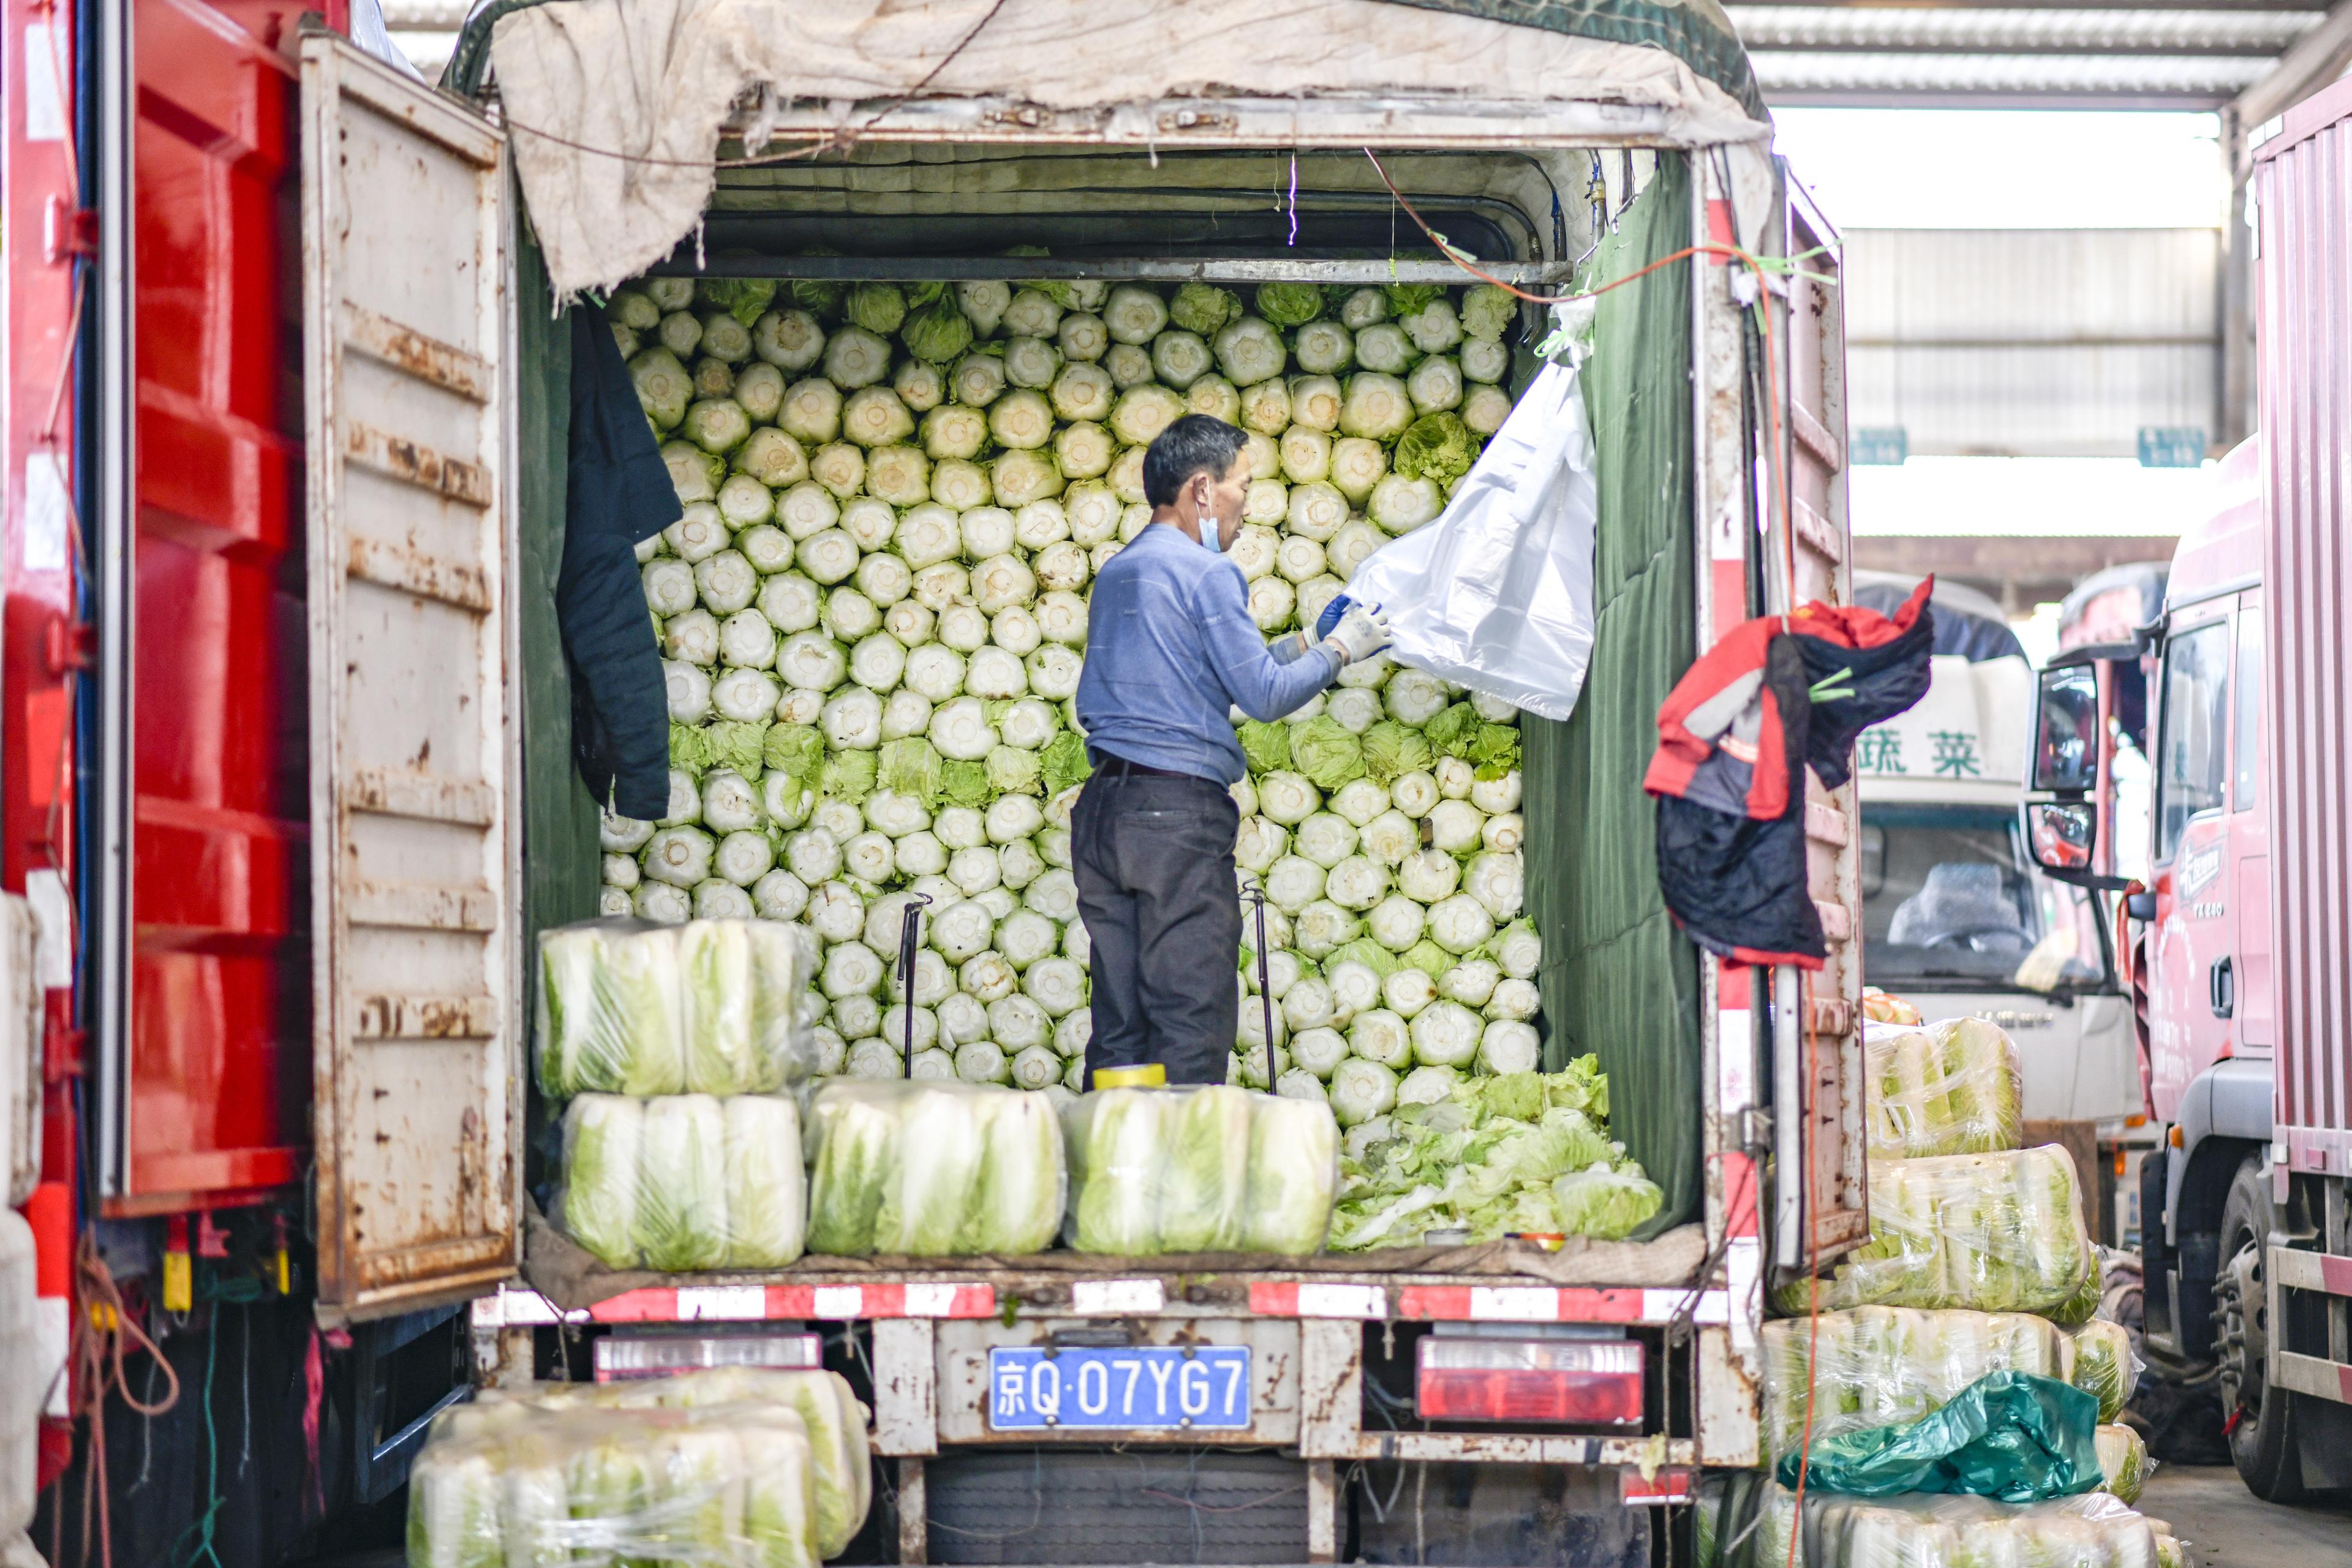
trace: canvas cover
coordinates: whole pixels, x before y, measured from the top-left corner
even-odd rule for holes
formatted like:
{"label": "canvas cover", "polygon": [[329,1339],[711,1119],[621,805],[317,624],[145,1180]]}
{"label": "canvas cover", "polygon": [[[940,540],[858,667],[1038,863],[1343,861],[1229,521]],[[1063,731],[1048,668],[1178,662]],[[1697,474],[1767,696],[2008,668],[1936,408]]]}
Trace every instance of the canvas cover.
{"label": "canvas cover", "polygon": [[[616,283],[667,255],[698,222],[714,188],[713,152],[740,94],[764,86],[775,98],[850,104],[914,95],[948,99],[1008,93],[1054,110],[1111,110],[1173,97],[1357,98],[1378,94],[1455,95],[1488,107],[1585,101],[1661,111],[1665,142],[1687,146],[1756,140],[1769,133],[1744,57],[1711,0],[1180,0],[1150,7],[1108,6],[1080,0],[940,0],[920,6],[855,0],[812,7],[785,0],[558,0],[543,5],[486,7],[469,26],[448,80],[465,89],[479,76],[479,37],[485,32],[527,202],[559,296]],[[886,120],[869,134],[887,140]]]}

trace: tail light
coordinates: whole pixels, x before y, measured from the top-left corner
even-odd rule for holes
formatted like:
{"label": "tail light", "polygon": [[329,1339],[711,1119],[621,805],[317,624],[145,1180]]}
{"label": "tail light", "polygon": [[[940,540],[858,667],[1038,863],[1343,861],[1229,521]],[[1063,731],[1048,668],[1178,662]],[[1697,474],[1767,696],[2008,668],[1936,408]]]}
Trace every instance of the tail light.
{"label": "tail light", "polygon": [[747,1335],[610,1335],[595,1340],[593,1349],[594,1379],[600,1383],[658,1377],[719,1367],[814,1369],[822,1367],[821,1345],[816,1334]]}
{"label": "tail light", "polygon": [[1498,1340],[1432,1334],[1418,1342],[1415,1407],[1422,1419],[1438,1421],[1534,1422],[1587,1426],[1638,1426],[1643,1415],[1644,1347],[1636,1341]]}

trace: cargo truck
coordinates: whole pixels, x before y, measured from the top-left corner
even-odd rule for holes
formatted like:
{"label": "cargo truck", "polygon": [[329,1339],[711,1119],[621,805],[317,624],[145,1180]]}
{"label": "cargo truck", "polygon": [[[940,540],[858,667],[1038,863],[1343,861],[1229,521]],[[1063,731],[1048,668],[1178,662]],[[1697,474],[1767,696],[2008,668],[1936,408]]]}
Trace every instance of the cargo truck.
{"label": "cargo truck", "polygon": [[[2251,1489],[2274,1501],[2352,1483],[2352,984],[2343,964],[2347,900],[2345,674],[2340,612],[2347,579],[2341,460],[2351,446],[2334,332],[2352,313],[2342,256],[2347,237],[2326,181],[2352,135],[2352,89],[2338,83],[2260,129],[2253,155],[2260,231],[2260,431],[2219,464],[2213,514],[2184,534],[2165,584],[2162,616],[2127,638],[2075,647],[2041,674],[2025,833],[2051,874],[2122,891],[2132,931],[2126,957],[2149,1113],[2163,1139],[2140,1166],[2147,1340],[2161,1369],[2178,1377],[2216,1369],[2233,1459]],[[2146,883],[2116,874],[2114,767],[2119,703],[2144,672],[2156,775]]]}
{"label": "cargo truck", "polygon": [[[1837,236],[1782,172],[1738,43],[1695,16],[1662,48],[1640,5],[1599,6],[1570,33],[1486,20],[1479,7],[1337,0],[1270,21],[1219,2],[1106,16],[1050,0],[883,24],[857,68],[783,4],[759,11],[772,80],[724,86],[723,161],[649,107],[625,192],[603,183],[614,150],[524,121],[497,82],[511,47],[591,16],[589,7],[485,8],[437,91],[289,5],[141,0],[103,11],[10,0],[8,72],[8,585],[5,881],[45,914],[50,1254],[94,1227],[184,1322],[171,1345],[193,1373],[234,1321],[205,1281],[250,1278],[318,1320],[338,1444],[329,1511],[390,1498],[433,1413],[468,1384],[730,1356],[819,1356],[869,1400],[890,1501],[852,1553],[874,1561],[1313,1561],[1452,1552],[1459,1561],[1647,1561],[1700,1468],[1757,1463],[1763,1288],[1867,1237],[1860,1117],[1860,843],[1854,790],[1809,787],[1804,830],[1827,967],[1762,973],[1720,963],[1675,934],[1656,893],[1642,775],[1664,693],[1700,650],[1738,622],[1811,599],[1849,602]],[[1600,629],[1582,706],[1558,751],[1591,782],[1578,815],[1537,827],[1539,862],[1591,928],[1548,930],[1554,996],[1611,997],[1552,1017],[1549,1053],[1600,1052],[1625,1138],[1670,1195],[1656,1235],[1549,1254],[1517,1244],[1407,1275],[1368,1255],[1202,1274],[1072,1257],[912,1269],[815,1258],[779,1274],[532,1289],[539,1119],[526,1069],[534,935],[596,911],[597,812],[571,760],[572,700],[551,597],[561,552],[571,341],[540,245],[651,221],[637,197],[709,182],[665,221],[655,271],[911,281],[989,278],[1459,284],[1462,260],[1538,295],[1563,290],[1599,246],[1614,244],[1588,393],[1600,438]],[[1038,1431],[992,1419],[992,1349],[1102,1345],[1239,1348],[1246,1412],[1209,1447],[1180,1425]],[[617,204],[582,212],[549,197],[568,172]],[[279,1556],[299,1510],[253,1541],[250,1561]],[[1212,89],[1155,61],[1216,58]],[[199,1497],[149,1510],[167,1539]],[[1086,60],[1079,89],[1042,65]]]}

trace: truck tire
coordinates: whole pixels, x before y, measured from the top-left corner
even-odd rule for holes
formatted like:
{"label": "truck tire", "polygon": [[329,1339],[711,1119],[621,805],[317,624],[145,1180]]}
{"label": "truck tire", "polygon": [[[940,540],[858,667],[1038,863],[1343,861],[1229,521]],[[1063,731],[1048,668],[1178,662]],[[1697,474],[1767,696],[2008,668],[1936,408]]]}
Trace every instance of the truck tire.
{"label": "truck tire", "polygon": [[2305,1492],[2295,1437],[2295,1398],[2289,1391],[2266,1387],[2267,1311],[2263,1249],[2278,1223],[2268,1178],[2258,1161],[2249,1159],[2239,1167],[2227,1194],[2221,1220],[2219,1277],[2215,1283],[2215,1352],[2231,1458],[2246,1487],[2260,1499],[2279,1504],[2299,1500]]}
{"label": "truck tire", "polygon": [[1102,1451],[1038,1449],[949,1454],[927,1462],[929,1559],[934,1564],[1304,1563],[1307,1549],[1307,1477],[1306,1461],[1272,1453],[1203,1449]]}

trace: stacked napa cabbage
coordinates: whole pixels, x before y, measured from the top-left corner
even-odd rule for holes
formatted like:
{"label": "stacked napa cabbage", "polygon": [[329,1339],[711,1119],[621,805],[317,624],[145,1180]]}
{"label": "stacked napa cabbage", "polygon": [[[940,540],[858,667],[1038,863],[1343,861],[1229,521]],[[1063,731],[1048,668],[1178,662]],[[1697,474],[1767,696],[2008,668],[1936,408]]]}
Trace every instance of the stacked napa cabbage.
{"label": "stacked napa cabbage", "polygon": [[1801,1529],[1795,1493],[1776,1484],[1764,1489],[1752,1562],[1799,1568],[1989,1568],[2009,1564],[2073,1568],[2186,1568],[2186,1556],[2167,1526],[2138,1514],[2118,1497],[2103,1491],[2042,1503],[2012,1505],[1961,1495],[1917,1495],[1877,1500],[1808,1491],[1803,1500]]}
{"label": "stacked napa cabbage", "polygon": [[915,1080],[908,1082],[840,1081],[822,1085],[812,1102],[809,1250],[831,1256],[1010,1256],[1037,1252],[1050,1246],[1059,1226],[1066,1187],[1062,1139],[1051,1105],[1044,1097],[964,1083]]}
{"label": "stacked napa cabbage", "polygon": [[1875,1024],[1866,1026],[1868,1150],[1873,1160],[1984,1152],[2013,1149],[2021,1143],[2022,1128],[2022,1075],[2015,1045],[2000,1026],[1980,1018],[1962,1017],[1920,1027]]}
{"label": "stacked napa cabbage", "polygon": [[1328,1109],[1321,1103],[1263,1095],[1227,1086],[1185,1089],[1112,1089],[1084,1095],[1062,1112],[1072,1188],[1065,1237],[1077,1250],[1122,1256],[1241,1251],[1299,1256],[1322,1248],[1339,1180],[1339,1132]]}
{"label": "stacked napa cabbage", "polygon": [[1440,1100],[1405,1106],[1350,1130],[1330,1245],[1340,1251],[1421,1244],[1431,1231],[1459,1232],[1478,1242],[1510,1235],[1578,1235],[1606,1239],[1623,1238],[1658,1211],[1664,1194],[1607,1132],[1608,1087],[1596,1058],[1588,1056],[1553,1075],[1522,1072],[1455,1080]]}
{"label": "stacked napa cabbage", "polygon": [[2086,1322],[2097,1307],[2100,1281],[2097,1256],[2084,1227],[2073,1159],[2063,1147],[2053,1145],[1997,1153],[1874,1161],[1869,1168],[1870,1242],[1852,1254],[1817,1289],[1800,1279],[1777,1293],[1776,1304],[1788,1314],[1874,1304],[2040,1313],[2065,1325]]}
{"label": "stacked napa cabbage", "polygon": [[588,1094],[573,1099],[564,1112],[562,1171],[552,1215],[558,1226],[586,1250],[611,1267],[680,1271],[782,1268],[801,1257],[806,1213],[798,1107],[790,1097],[680,1095],[648,1098]]}
{"label": "stacked napa cabbage", "polygon": [[1764,1445],[1770,1461],[1802,1446],[1811,1398],[1811,1436],[1816,1440],[1849,1430],[1907,1423],[1939,1408],[1977,1379],[1995,1371],[2013,1370],[2068,1382],[2099,1398],[2101,1422],[2114,1423],[2133,1390],[2138,1367],[2124,1331],[2115,1324],[2094,1321],[2070,1337],[2046,1318],[2032,1314],[1864,1307],[1769,1322],[1764,1327]]}
{"label": "stacked napa cabbage", "polygon": [[796,1014],[814,972],[815,946],[804,931],[753,921],[714,919],[666,927],[623,920],[595,921],[547,931],[540,937],[536,1043],[539,1081],[552,1100],[583,1093],[729,1095],[773,1092],[807,1075],[808,1035]]}
{"label": "stacked napa cabbage", "polygon": [[[1073,709],[1093,575],[1149,521],[1139,469],[1150,439],[1186,411],[1223,417],[1248,432],[1251,480],[1234,559],[1265,632],[1307,626],[1381,542],[1429,522],[1509,410],[1517,304],[1499,289],[1150,286],[1058,281],[915,286],[651,279],[616,291],[608,309],[685,511],[642,555],[645,593],[659,628],[672,722],[672,798],[659,822],[605,821],[604,910],[660,921],[725,914],[800,923],[824,944],[813,1033],[818,1073],[964,1079],[1066,1096],[1084,1070],[1088,947],[1070,868],[1068,807],[1089,767]],[[1237,858],[1268,892],[1270,1030],[1247,963],[1232,1081],[1330,1101],[1344,1126],[1444,1093],[1456,1075],[1538,1067],[1536,933],[1524,923],[1517,713],[1381,657],[1349,668],[1338,687],[1282,723],[1239,725],[1250,765]],[[909,896],[928,900],[910,996],[894,973]]]}
{"label": "stacked napa cabbage", "polygon": [[863,1523],[871,1500],[865,1411],[837,1373],[729,1368],[637,1383],[557,1385],[520,1396],[494,1392],[439,1416],[411,1472],[407,1560],[413,1568],[552,1568],[556,1565],[690,1563],[719,1568],[809,1568],[844,1551]]}

